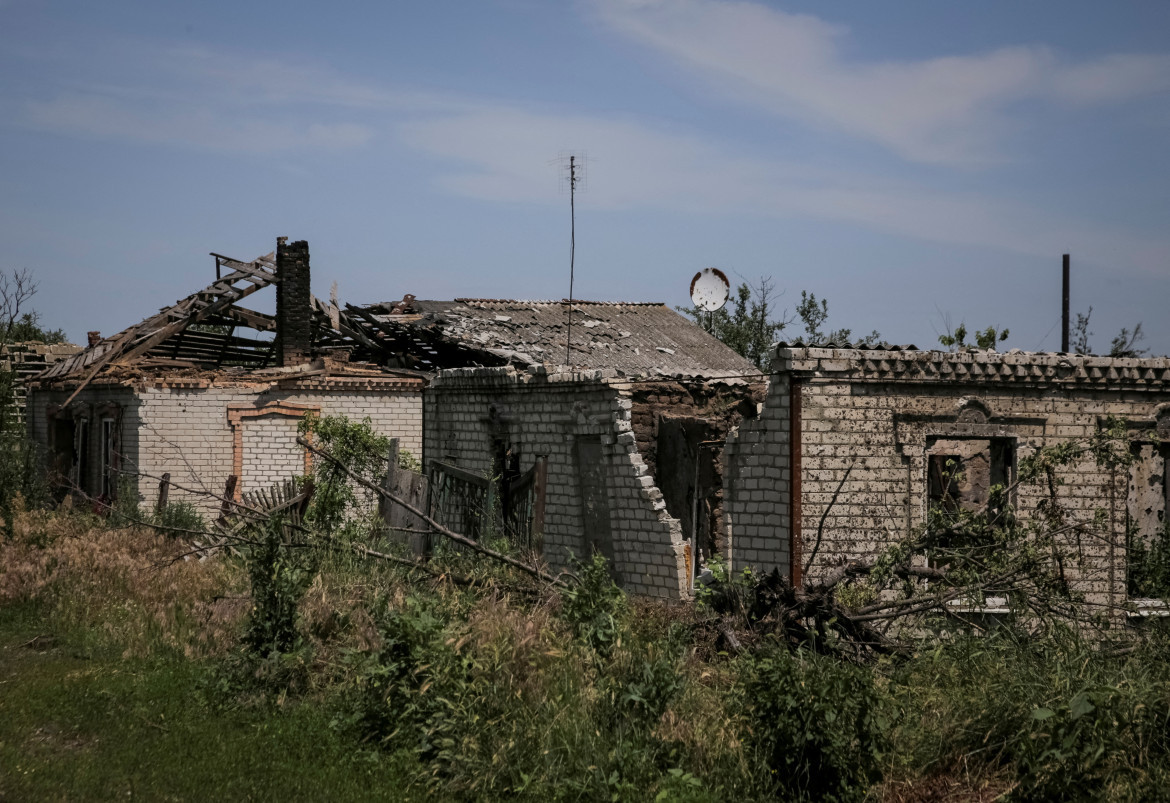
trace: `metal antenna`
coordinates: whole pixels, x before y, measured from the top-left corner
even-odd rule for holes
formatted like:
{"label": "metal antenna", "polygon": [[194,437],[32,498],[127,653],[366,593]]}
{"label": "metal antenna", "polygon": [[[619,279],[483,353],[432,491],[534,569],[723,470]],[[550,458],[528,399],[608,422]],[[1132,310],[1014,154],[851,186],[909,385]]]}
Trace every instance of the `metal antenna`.
{"label": "metal antenna", "polygon": [[570,249],[570,283],[568,301],[568,318],[566,342],[566,364],[571,370],[571,339],[572,317],[575,268],[575,195],[578,189],[584,190],[585,178],[585,167],[587,156],[578,157],[575,153],[568,153],[562,152],[557,161],[561,164],[563,170],[562,181],[566,183],[570,197],[571,226]]}

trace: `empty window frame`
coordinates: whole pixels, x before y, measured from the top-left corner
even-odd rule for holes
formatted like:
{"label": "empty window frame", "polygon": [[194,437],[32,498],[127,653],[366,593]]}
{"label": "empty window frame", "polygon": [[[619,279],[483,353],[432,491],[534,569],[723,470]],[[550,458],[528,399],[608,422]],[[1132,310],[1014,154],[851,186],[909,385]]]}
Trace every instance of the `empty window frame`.
{"label": "empty window frame", "polygon": [[[991,489],[995,486],[1009,487],[1015,478],[1015,444],[1013,438],[960,438],[938,437],[929,440],[927,446],[927,494],[929,506],[951,512],[962,510],[973,512],[984,510],[991,500]],[[989,510],[993,515],[998,511]]]}

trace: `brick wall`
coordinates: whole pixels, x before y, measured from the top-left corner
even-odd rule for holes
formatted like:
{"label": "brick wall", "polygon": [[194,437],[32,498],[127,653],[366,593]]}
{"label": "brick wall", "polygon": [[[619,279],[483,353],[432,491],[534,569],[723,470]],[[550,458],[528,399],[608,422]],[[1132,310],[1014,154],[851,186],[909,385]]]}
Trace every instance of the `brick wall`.
{"label": "brick wall", "polygon": [[[1123,417],[1138,431],[1151,431],[1170,409],[1170,360],[1127,361],[1052,355],[855,351],[820,349],[781,349],[760,421],[743,423],[729,438],[730,484],[727,523],[733,539],[732,552],[737,565],[787,569],[792,455],[789,446],[790,382],[800,380],[800,545],[805,561],[816,551],[808,573],[813,576],[845,560],[873,554],[923,526],[927,511],[929,451],[938,438],[998,440],[1014,444],[1015,463],[1044,446],[1093,434],[1107,415]],[[1069,536],[1065,547],[1078,558],[1064,568],[1073,588],[1104,613],[1125,601],[1125,526],[1128,473],[1111,474],[1088,459],[1059,473],[1058,497],[1074,522],[1085,525],[1086,533]],[[1016,490],[1014,503],[1023,518],[1032,515],[1048,491],[1029,484]]]}
{"label": "brick wall", "polygon": [[520,454],[520,470],[527,470],[539,455],[548,455],[544,558],[555,568],[567,568],[573,555],[581,556],[585,542],[580,481],[575,447],[580,439],[599,439],[605,465],[605,488],[614,553],[614,568],[624,586],[634,592],[675,599],[687,594],[685,546],[679,522],[666,514],[662,497],[638,449],[631,421],[631,386],[607,372],[555,375],[519,374],[510,368],[477,368],[442,371],[425,392],[425,453],[428,460],[448,459],[469,470],[486,473],[491,470],[493,436],[505,438]]}
{"label": "brick wall", "polygon": [[24,424],[27,390],[24,382],[32,376],[44,370],[51,365],[82,350],[79,346],[71,344],[49,344],[34,342],[21,342],[0,345],[0,371],[11,371],[15,373],[17,381],[13,388],[14,417],[11,421],[17,429]]}
{"label": "brick wall", "polygon": [[[218,509],[218,503],[195,492],[222,494],[228,475],[233,473],[235,442],[228,410],[266,407],[275,403],[304,407],[319,407],[323,414],[344,415],[356,421],[369,416],[373,429],[384,436],[400,438],[401,447],[420,457],[422,450],[422,395],[420,390],[305,390],[239,386],[130,388],[93,385],[83,390],[69,408],[87,415],[106,402],[117,407],[121,417],[121,447],[124,469],[156,476],[170,472],[172,482],[190,489],[172,488],[170,501],[190,501],[208,514]],[[304,453],[295,442],[296,417],[274,414],[261,417],[241,417],[243,448],[244,490],[285,480],[291,474],[303,473]],[[34,390],[32,394],[30,430],[39,443],[49,444],[50,407],[67,399],[66,391]],[[157,496],[158,480],[144,475],[138,479],[139,499],[152,506]]]}
{"label": "brick wall", "polygon": [[777,569],[787,577],[790,568],[789,527],[790,482],[789,377],[781,374],[771,380],[759,417],[741,422],[738,428],[729,433],[724,452],[724,521],[726,529],[723,554],[735,572],[747,565],[765,573]]}

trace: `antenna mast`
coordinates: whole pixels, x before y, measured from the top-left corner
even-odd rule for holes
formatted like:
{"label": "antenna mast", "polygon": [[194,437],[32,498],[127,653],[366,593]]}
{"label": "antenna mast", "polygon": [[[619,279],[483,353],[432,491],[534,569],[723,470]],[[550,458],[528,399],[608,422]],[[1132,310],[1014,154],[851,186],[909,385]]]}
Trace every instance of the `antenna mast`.
{"label": "antenna mast", "polygon": [[563,178],[567,184],[570,197],[571,229],[570,244],[570,283],[567,304],[568,319],[566,341],[566,365],[571,369],[572,365],[571,356],[571,338],[575,267],[575,194],[578,188],[584,190],[586,155],[579,159],[575,153],[562,153],[558,160],[562,165],[565,171]]}

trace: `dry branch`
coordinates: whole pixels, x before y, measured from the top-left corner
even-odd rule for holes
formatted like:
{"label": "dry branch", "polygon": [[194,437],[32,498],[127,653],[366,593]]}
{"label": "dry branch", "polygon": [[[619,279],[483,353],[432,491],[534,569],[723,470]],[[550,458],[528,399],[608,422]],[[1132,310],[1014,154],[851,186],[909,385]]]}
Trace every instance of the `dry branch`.
{"label": "dry branch", "polygon": [[384,498],[402,507],[422,520],[435,532],[461,545],[492,559],[508,565],[544,582],[564,587],[568,585],[559,575],[555,577],[538,568],[491,549],[445,527],[417,508],[384,489],[356,474],[331,454],[316,447],[304,437],[298,437],[297,442],[312,453],[325,459],[342,471],[349,479]]}

